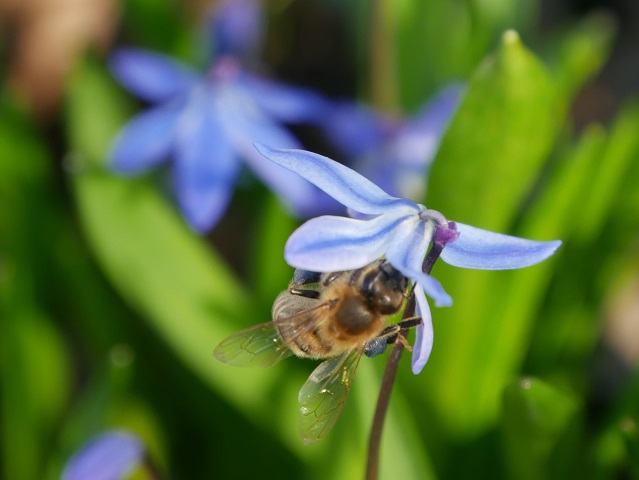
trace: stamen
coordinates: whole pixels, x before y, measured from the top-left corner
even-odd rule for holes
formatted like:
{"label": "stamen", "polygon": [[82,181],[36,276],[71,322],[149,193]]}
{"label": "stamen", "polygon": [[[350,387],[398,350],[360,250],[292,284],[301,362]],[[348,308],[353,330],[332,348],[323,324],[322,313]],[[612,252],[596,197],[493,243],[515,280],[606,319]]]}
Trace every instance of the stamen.
{"label": "stamen", "polygon": [[437,226],[448,226],[448,222],[444,215],[439,212],[431,209],[427,209],[420,212],[419,215],[420,219],[426,222],[430,221],[434,222]]}

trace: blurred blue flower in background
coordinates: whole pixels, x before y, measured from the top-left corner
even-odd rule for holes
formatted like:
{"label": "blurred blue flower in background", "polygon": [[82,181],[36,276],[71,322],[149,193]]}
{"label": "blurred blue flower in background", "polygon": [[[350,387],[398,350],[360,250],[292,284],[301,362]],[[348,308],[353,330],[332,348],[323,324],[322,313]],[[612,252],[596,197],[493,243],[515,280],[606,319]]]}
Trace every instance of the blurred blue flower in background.
{"label": "blurred blue flower in background", "polygon": [[143,444],[136,436],[125,431],[112,431],[100,435],[91,440],[68,461],[61,476],[62,480],[118,480],[124,478],[143,462],[145,451]]}
{"label": "blurred blue flower in background", "polygon": [[354,169],[368,178],[390,194],[406,198],[419,199],[425,195],[427,172],[434,158],[444,133],[457,108],[464,87],[459,84],[454,84],[442,90],[413,116],[403,120],[395,119],[381,114],[367,106],[345,101],[332,105],[321,123],[324,132],[333,145],[349,159],[355,159],[351,164]]}
{"label": "blurred blue flower in background", "polygon": [[414,373],[419,373],[428,360],[432,348],[433,332],[430,312],[424,292],[434,299],[438,306],[452,305],[452,300],[435,278],[423,272],[423,263],[431,242],[443,248],[440,259],[451,265],[464,268],[496,270],[521,268],[541,262],[553,254],[562,241],[539,242],[491,232],[459,223],[450,222],[440,213],[406,199],[393,197],[365,178],[347,167],[325,157],[305,151],[276,149],[257,144],[258,151],[267,158],[308,180],[353,211],[366,215],[367,219],[327,216],[318,217],[306,222],[290,236],[285,249],[285,258],[292,267],[319,272],[350,270],[362,267],[383,256],[405,276],[414,281],[417,306],[416,314],[422,316],[423,324],[418,326],[412,363]]}
{"label": "blurred blue flower in background", "polygon": [[213,58],[231,55],[246,62],[250,62],[259,57],[264,41],[265,32],[264,13],[259,2],[255,0],[224,0],[216,3],[209,16],[209,23],[205,33],[211,37],[206,43],[212,45],[214,49]]}
{"label": "blurred blue flower in background", "polygon": [[214,227],[226,210],[239,176],[242,159],[298,216],[307,217],[322,211],[324,207],[315,187],[297,176],[263,159],[251,145],[256,141],[280,147],[297,148],[301,145],[281,123],[313,122],[320,118],[327,107],[326,99],[311,91],[287,86],[248,74],[237,56],[255,48],[262,35],[248,40],[240,40],[246,33],[235,28],[260,23],[253,18],[259,11],[254,2],[243,1],[224,4],[212,22],[218,44],[215,58],[207,73],[202,74],[171,58],[152,52],[136,49],[122,49],[115,52],[110,59],[110,66],[117,79],[132,93],[153,106],[129,122],[115,139],[110,155],[112,168],[120,174],[131,175],[145,171],[173,158],[174,189],[180,208],[190,226],[198,232],[204,232]]}

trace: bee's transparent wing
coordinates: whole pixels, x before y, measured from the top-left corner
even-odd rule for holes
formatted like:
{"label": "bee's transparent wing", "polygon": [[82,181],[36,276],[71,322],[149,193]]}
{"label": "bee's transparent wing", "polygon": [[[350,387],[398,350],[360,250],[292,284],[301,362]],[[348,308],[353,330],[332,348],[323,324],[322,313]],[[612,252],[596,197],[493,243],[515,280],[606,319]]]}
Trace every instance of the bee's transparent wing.
{"label": "bee's transparent wing", "polygon": [[278,330],[273,322],[263,323],[235,333],[223,340],[214,350],[214,356],[221,362],[236,366],[251,367],[268,367],[293,354],[282,339]]}
{"label": "bee's transparent wing", "polygon": [[335,423],[344,405],[357,367],[362,354],[362,349],[355,349],[323,362],[312,373],[300,391],[299,396],[300,409],[299,414],[299,428],[300,434],[305,443],[310,444],[324,437],[331,429]]}
{"label": "bee's transparent wing", "polygon": [[220,361],[234,366],[251,367],[268,367],[293,354],[282,337],[284,337],[292,341],[315,327],[318,318],[329,305],[325,303],[320,303],[311,308],[304,309],[289,317],[247,328],[231,335],[221,342],[214,350],[214,356]]}

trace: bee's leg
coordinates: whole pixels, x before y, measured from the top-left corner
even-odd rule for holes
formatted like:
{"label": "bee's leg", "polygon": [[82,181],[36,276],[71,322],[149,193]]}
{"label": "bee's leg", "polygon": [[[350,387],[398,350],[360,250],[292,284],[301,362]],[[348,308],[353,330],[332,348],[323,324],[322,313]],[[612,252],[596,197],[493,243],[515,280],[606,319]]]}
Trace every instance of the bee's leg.
{"label": "bee's leg", "polygon": [[414,316],[401,321],[396,324],[387,326],[379,335],[368,343],[363,353],[369,357],[373,357],[382,354],[386,349],[387,345],[395,343],[398,339],[408,351],[412,351],[412,347],[407,342],[404,336],[398,336],[400,330],[414,327],[422,323],[422,319],[418,316]]}
{"label": "bee's leg", "polygon": [[422,318],[419,316],[414,316],[403,320],[394,325],[388,327],[382,332],[382,336],[388,330],[387,336],[386,343],[391,344],[395,343],[398,339],[408,351],[412,351],[412,347],[408,344],[404,336],[399,336],[398,334],[401,329],[406,329],[416,327],[422,323]]}
{"label": "bee's leg", "polygon": [[320,296],[320,292],[316,290],[308,289],[304,289],[293,287],[292,287],[288,290],[290,294],[305,297],[305,298],[318,299]]}
{"label": "bee's leg", "polygon": [[412,316],[414,317],[409,317],[401,321],[396,324],[400,329],[406,329],[415,327],[421,324],[422,324],[422,317],[420,316]]}

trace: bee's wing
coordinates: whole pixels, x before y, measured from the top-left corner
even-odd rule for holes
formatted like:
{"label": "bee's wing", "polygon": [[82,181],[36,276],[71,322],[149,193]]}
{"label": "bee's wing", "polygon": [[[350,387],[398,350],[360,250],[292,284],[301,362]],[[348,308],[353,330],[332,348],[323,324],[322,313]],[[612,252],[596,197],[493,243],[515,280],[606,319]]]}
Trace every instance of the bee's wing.
{"label": "bee's wing", "polygon": [[301,311],[289,317],[247,328],[231,335],[221,342],[214,350],[214,356],[219,360],[230,365],[246,367],[268,367],[293,354],[282,337],[292,342],[300,335],[304,334],[316,326],[316,320],[329,305],[324,302],[313,307]]}
{"label": "bee's wing", "polygon": [[299,414],[299,428],[300,434],[305,443],[310,444],[324,437],[331,429],[335,423],[342,409],[351,386],[352,380],[362,354],[363,349],[359,348],[342,354],[334,358],[325,361],[314,370],[300,391],[299,396],[300,409]]}
{"label": "bee's wing", "polygon": [[282,339],[273,321],[245,329],[235,333],[223,340],[214,350],[214,356],[221,362],[236,366],[253,367],[269,367],[292,354]]}

